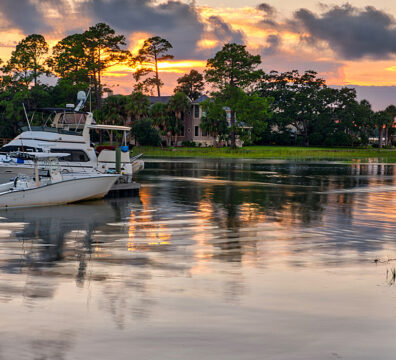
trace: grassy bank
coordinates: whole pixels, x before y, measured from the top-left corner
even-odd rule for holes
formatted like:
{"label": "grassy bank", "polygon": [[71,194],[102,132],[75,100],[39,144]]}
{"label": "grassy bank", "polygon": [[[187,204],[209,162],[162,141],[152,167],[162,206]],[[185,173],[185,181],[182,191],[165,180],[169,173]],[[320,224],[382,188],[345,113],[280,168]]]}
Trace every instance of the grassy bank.
{"label": "grassy bank", "polygon": [[251,146],[233,150],[226,148],[210,148],[188,147],[167,148],[147,147],[139,147],[135,148],[134,153],[143,152],[145,156],[154,157],[190,157],[213,158],[252,158],[256,159],[260,158],[265,159],[306,159],[341,160],[350,161],[356,159],[371,159],[374,161],[389,162],[396,163],[396,150],[378,149],[325,148],[286,147],[276,146]]}

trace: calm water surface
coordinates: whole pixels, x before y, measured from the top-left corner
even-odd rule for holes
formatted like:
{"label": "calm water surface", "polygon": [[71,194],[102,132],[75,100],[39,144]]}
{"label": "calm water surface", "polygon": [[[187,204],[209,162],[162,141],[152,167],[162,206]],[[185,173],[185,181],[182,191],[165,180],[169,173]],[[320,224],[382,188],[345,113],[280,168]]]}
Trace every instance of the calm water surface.
{"label": "calm water surface", "polygon": [[395,359],[396,348],[396,166],[387,164],[355,164],[198,160],[146,160],[146,170],[139,175],[142,188],[139,197],[108,200],[65,206],[5,211],[0,213],[0,359],[123,359],[357,359]]}

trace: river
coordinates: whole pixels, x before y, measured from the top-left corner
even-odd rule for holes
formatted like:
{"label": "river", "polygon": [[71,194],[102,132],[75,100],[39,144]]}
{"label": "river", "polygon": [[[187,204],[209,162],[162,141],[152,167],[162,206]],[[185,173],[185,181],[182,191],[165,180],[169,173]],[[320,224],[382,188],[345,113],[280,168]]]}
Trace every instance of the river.
{"label": "river", "polygon": [[0,359],[126,359],[153,359],[157,360],[216,359],[305,359],[394,359],[396,350],[396,165],[372,162],[347,164],[327,162],[200,160],[164,160],[146,159],[146,169],[137,176],[142,186],[139,196],[62,206],[0,211]]}

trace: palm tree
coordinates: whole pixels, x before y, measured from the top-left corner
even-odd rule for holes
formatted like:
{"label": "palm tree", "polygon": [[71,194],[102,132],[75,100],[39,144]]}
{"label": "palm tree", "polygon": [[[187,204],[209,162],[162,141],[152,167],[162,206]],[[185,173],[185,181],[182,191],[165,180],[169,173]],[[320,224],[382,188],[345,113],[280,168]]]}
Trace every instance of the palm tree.
{"label": "palm tree", "polygon": [[392,145],[392,137],[394,129],[394,124],[396,116],[396,106],[392,105],[389,105],[385,110],[385,111],[389,116],[389,120],[386,124],[385,145]]}
{"label": "palm tree", "polygon": [[133,92],[128,98],[126,106],[127,113],[131,118],[132,125],[136,120],[139,120],[144,117],[147,117],[149,112],[149,106],[150,104],[148,99],[143,93],[139,92]]}
{"label": "palm tree", "polygon": [[214,146],[218,146],[217,139],[220,138],[220,139],[225,137],[229,130],[228,123],[226,117],[226,113],[221,103],[217,103],[210,100],[206,100],[202,105],[204,115],[203,115],[200,126],[203,131],[213,137],[213,142]]}
{"label": "palm tree", "polygon": [[168,108],[166,104],[160,103],[155,103],[151,108],[149,111],[149,114],[152,120],[153,120],[153,124],[159,128],[162,135],[164,135],[167,139],[167,144],[169,147],[170,143],[171,135],[172,134],[170,130],[169,129],[169,119]]}
{"label": "palm tree", "polygon": [[379,111],[374,114],[374,122],[376,127],[378,128],[379,142],[378,146],[381,148],[383,147],[383,131],[392,120],[393,123],[393,119],[391,115],[385,111]]}
{"label": "palm tree", "polygon": [[[127,100],[125,96],[121,95],[113,95],[108,97],[107,97],[105,101],[101,110],[100,109],[101,114],[98,118],[102,119],[102,123],[109,125],[126,125],[127,119],[127,109],[126,111]],[[110,140],[111,146],[113,142],[113,134],[111,130],[107,130]]]}
{"label": "palm tree", "polygon": [[171,123],[172,132],[175,138],[175,144],[177,147],[177,139],[183,125],[184,116],[190,111],[190,101],[188,97],[183,92],[179,92],[172,96],[168,103],[168,111],[172,114],[174,119]]}

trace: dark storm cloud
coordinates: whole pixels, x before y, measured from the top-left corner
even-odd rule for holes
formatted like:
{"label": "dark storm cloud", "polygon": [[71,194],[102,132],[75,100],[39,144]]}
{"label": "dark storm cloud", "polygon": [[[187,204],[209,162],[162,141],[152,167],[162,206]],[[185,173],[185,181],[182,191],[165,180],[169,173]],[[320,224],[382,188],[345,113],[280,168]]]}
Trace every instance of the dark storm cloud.
{"label": "dark storm cloud", "polygon": [[196,28],[200,32],[202,28],[197,12],[193,6],[177,1],[169,1],[159,5],[153,0],[115,0],[111,1],[103,0],[92,0],[82,5],[92,15],[100,20],[106,21],[124,31],[150,31],[155,32],[162,31],[167,27],[173,29],[190,24],[189,28]]}
{"label": "dark storm cloud", "polygon": [[294,18],[289,24],[294,31],[306,31],[310,33],[309,41],[326,41],[333,50],[346,59],[358,59],[366,56],[373,58],[385,58],[396,53],[396,26],[394,18],[390,15],[371,6],[362,9],[346,4],[342,6],[335,6],[330,8],[326,11],[319,15],[312,12],[306,9],[301,9],[295,12]]}
{"label": "dark storm cloud", "polygon": [[48,9],[57,10],[59,14],[70,14],[68,28],[68,34],[72,29],[76,32],[85,30],[85,28],[79,29],[79,18],[90,19],[92,23],[104,22],[115,28],[117,32],[129,35],[135,32],[145,32],[163,37],[170,41],[173,46],[172,53],[178,58],[204,58],[208,55],[206,50],[200,50],[197,42],[208,35],[221,43],[232,42],[243,43],[244,32],[233,30],[231,26],[223,21],[220,17],[212,17],[208,20],[209,24],[204,22],[196,8],[194,2],[188,4],[180,0],[169,0],[161,3],[156,0],[91,0],[75,3],[75,13],[72,13],[68,0],[43,0],[39,2],[31,0],[0,0],[0,16],[27,34],[34,32],[46,33],[58,30],[48,25],[54,23],[53,19],[48,17]]}
{"label": "dark storm cloud", "polygon": [[276,9],[270,5],[266,3],[262,3],[257,6],[257,9],[263,12],[268,16],[272,16],[276,14]]}
{"label": "dark storm cloud", "polygon": [[267,42],[267,46],[263,47],[261,52],[264,56],[268,56],[276,54],[280,45],[281,41],[280,37],[277,35],[273,34],[268,36],[266,42]]}
{"label": "dark storm cloud", "polygon": [[72,12],[72,9],[69,2],[66,0],[39,0],[39,5],[42,10],[42,14],[45,18],[46,12],[47,14],[48,9],[52,9],[57,10],[64,20],[65,16],[69,16]]}
{"label": "dark storm cloud", "polygon": [[194,3],[187,4],[178,0],[169,0],[163,3],[159,3],[154,0],[92,0],[83,4],[80,11],[89,14],[96,22],[101,21],[105,22],[120,31],[126,33],[132,33],[137,31],[146,32],[163,37],[170,41],[174,47],[172,53],[178,58],[206,58],[206,52],[198,50],[197,44],[204,34],[214,37],[221,43],[232,42],[243,43],[244,34],[240,31],[233,30],[231,26],[223,21],[220,17],[213,16],[208,19],[210,30],[208,31],[195,6]]}
{"label": "dark storm cloud", "polygon": [[101,21],[105,22],[120,31],[130,33],[138,31],[151,33],[165,38],[171,42],[174,46],[173,53],[176,57],[190,56],[195,52],[197,42],[199,41],[204,30],[204,26],[194,6],[177,1],[169,1],[159,4],[153,0],[115,0],[111,1],[103,0],[91,0],[83,5],[82,10],[92,16],[96,22]]}
{"label": "dark storm cloud", "polygon": [[8,22],[13,26],[19,28],[28,34],[36,32],[45,31],[49,30],[49,27],[44,23],[42,15],[35,5],[28,0],[0,0],[0,13],[3,19]]}
{"label": "dark storm cloud", "polygon": [[265,29],[278,29],[280,24],[278,23],[276,19],[277,15],[277,10],[273,7],[270,5],[266,3],[261,3],[256,7],[259,11],[263,13],[264,17],[257,25]]}
{"label": "dark storm cloud", "polygon": [[208,20],[211,26],[212,30],[212,34],[222,43],[231,43],[244,44],[244,33],[238,30],[234,30],[230,25],[223,21],[223,19],[217,16],[211,16]]}

